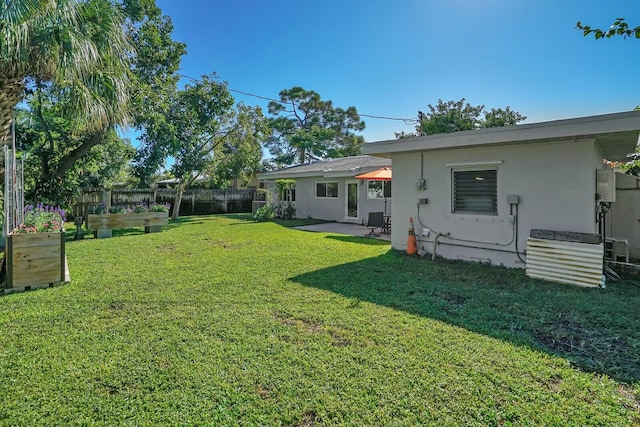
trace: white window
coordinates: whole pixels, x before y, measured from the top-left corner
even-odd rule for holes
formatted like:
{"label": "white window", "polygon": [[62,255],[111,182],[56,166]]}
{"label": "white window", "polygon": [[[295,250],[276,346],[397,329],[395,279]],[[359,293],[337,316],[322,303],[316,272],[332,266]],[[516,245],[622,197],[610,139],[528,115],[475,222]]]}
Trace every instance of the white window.
{"label": "white window", "polygon": [[334,181],[328,182],[316,182],[316,198],[338,198],[338,182]]}
{"label": "white window", "polygon": [[452,170],[452,213],[491,215],[497,215],[497,169],[479,169],[477,170]]}
{"label": "white window", "polygon": [[391,198],[391,181],[369,180],[367,188],[367,199],[376,199]]}
{"label": "white window", "polygon": [[296,201],[296,194],[295,185],[294,187],[290,189],[286,189],[285,192],[284,196],[284,200],[294,202]]}
{"label": "white window", "polygon": [[295,185],[294,185],[290,188],[288,188],[284,189],[280,195],[281,200],[284,201],[288,201],[295,202],[296,200],[296,194]]}

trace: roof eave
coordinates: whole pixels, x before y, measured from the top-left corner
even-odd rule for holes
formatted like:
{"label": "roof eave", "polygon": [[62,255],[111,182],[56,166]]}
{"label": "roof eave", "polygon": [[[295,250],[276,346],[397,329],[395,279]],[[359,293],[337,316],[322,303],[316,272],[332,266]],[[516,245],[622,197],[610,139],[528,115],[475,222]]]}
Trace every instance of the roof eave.
{"label": "roof eave", "polygon": [[380,169],[376,166],[372,166],[370,167],[363,167],[342,171],[333,171],[329,170],[323,171],[316,171],[296,173],[289,173],[269,172],[257,175],[258,179],[266,180],[287,179],[292,179],[312,177],[325,178],[352,178],[358,175]]}
{"label": "roof eave", "polygon": [[632,112],[617,113],[546,122],[459,132],[448,134],[433,135],[396,140],[389,140],[363,144],[363,153],[378,156],[390,156],[394,153],[437,150],[484,146],[525,142],[563,140],[574,138],[581,138],[594,137],[598,135],[634,131],[640,131],[640,111],[630,111]]}

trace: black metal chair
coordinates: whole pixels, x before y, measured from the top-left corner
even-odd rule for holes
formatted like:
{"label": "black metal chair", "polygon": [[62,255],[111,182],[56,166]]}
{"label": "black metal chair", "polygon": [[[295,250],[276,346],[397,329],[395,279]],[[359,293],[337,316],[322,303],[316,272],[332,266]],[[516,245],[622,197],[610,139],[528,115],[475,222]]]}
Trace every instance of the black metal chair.
{"label": "black metal chair", "polygon": [[383,229],[385,225],[384,220],[384,212],[369,212],[367,221],[363,220],[363,225],[370,229],[369,233],[364,236],[367,237],[372,236],[377,237],[381,235],[375,232],[376,227],[377,228]]}

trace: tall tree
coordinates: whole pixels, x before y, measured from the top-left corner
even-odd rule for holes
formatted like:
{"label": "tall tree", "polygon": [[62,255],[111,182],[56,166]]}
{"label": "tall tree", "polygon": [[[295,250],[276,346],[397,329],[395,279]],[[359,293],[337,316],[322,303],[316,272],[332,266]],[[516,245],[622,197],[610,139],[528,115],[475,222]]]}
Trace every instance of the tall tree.
{"label": "tall tree", "polygon": [[[29,163],[31,178],[26,184],[27,195],[61,205],[70,198],[70,188],[92,183],[108,184],[113,173],[119,174],[126,166],[122,160],[131,158],[131,146],[118,138],[114,131],[114,125],[122,123],[114,114],[109,114],[110,122],[106,127],[93,129],[86,126],[70,127],[74,123],[81,123],[72,115],[77,110],[66,86],[38,77],[26,78],[26,105],[30,108],[21,115],[30,115],[28,121],[33,128],[19,126],[19,130],[26,133],[21,139],[20,146],[30,158]],[[166,119],[166,99],[176,91],[180,58],[186,46],[171,39],[173,28],[170,18],[162,15],[154,0],[85,0],[91,19],[100,21],[105,16],[95,6],[107,7],[110,3],[114,11],[123,11],[118,15],[121,28],[132,45],[127,51],[118,53],[119,57],[126,57],[129,61],[121,65],[130,66],[130,70],[105,67],[97,71],[98,78],[89,74],[89,92],[97,87],[91,81],[100,81],[102,72],[120,72],[122,78],[118,84],[128,84],[124,91],[131,95],[129,104],[116,97],[104,97],[99,90],[92,95],[108,109],[129,114],[135,127],[139,129]],[[101,26],[94,25],[84,35],[101,43],[110,43]],[[97,179],[90,164],[108,164],[104,179]],[[86,169],[86,173],[78,179],[77,168],[81,165]],[[109,50],[105,49],[103,61],[110,61]],[[46,145],[41,144],[41,135],[46,136]],[[113,159],[100,159],[95,156],[111,156]],[[99,145],[104,145],[110,149],[105,150]],[[23,117],[22,124],[28,120]]]}
{"label": "tall tree", "polygon": [[135,50],[135,55],[132,59],[132,84],[131,97],[133,126],[141,131],[147,126],[157,126],[165,120],[170,98],[174,97],[177,90],[177,84],[180,77],[177,73],[179,69],[181,58],[186,52],[186,44],[171,39],[174,27],[170,17],[162,14],[161,10],[155,5],[155,0],[125,0],[124,9],[128,17],[126,28],[132,39]]}
{"label": "tall tree", "polygon": [[253,157],[260,153],[258,149],[262,134],[266,134],[266,121],[263,117],[260,109],[240,105],[234,108],[234,100],[227,88],[226,83],[220,82],[213,76],[202,76],[202,81],[187,85],[171,99],[168,107],[166,120],[146,128],[141,137],[143,144],[139,149],[136,161],[137,174],[143,179],[157,172],[170,157],[173,161],[169,170],[178,180],[177,193],[173,209],[173,219],[178,217],[183,193],[194,181],[206,171],[214,171],[218,168],[240,170],[247,166],[247,163],[233,164],[233,161],[248,160],[250,166],[254,164],[257,168],[260,160]]}
{"label": "tall tree", "polygon": [[27,108],[19,108],[16,117],[16,125],[17,147],[24,161],[25,193],[26,199],[66,207],[72,206],[79,187],[92,186],[106,186],[116,181],[123,182],[122,173],[136,152],[130,142],[122,139],[113,129],[106,133],[101,143],[93,147],[67,170],[62,178],[52,180],[52,172],[57,169],[57,165],[66,153],[74,149],[86,135],[73,133],[71,124],[60,111],[62,107],[51,102],[46,92],[39,89],[28,98]]}
{"label": "tall tree", "polygon": [[301,87],[295,87],[279,92],[280,102],[270,101],[267,112],[277,117],[270,119],[270,124],[273,131],[271,136],[266,145],[275,159],[276,163],[280,166],[305,163],[318,159],[323,159],[329,157],[340,157],[360,154],[364,138],[354,133],[361,131],[365,128],[365,123],[360,118],[355,107],[351,106],[346,109],[333,107],[332,101],[323,101],[318,93],[305,90]]}
{"label": "tall tree", "polygon": [[29,82],[49,84],[59,98],[64,99],[68,108],[66,113],[71,120],[74,132],[80,130],[92,133],[62,164],[71,162],[103,137],[109,127],[125,121],[128,96],[128,72],[130,52],[130,45],[123,28],[123,18],[120,10],[107,0],[14,0],[0,2],[0,140],[0,144],[6,144],[14,109],[22,97],[24,89]]}
{"label": "tall tree", "polygon": [[221,124],[221,128],[227,131],[220,134],[224,140],[215,151],[212,161],[205,170],[218,188],[226,188],[234,181],[249,182],[254,176],[257,171],[262,170],[262,143],[269,137],[270,131],[268,120],[263,116],[261,107],[250,107],[238,102],[235,109],[230,111],[225,118],[225,122]]}
{"label": "tall tree", "polygon": [[397,138],[412,137],[418,135],[426,135],[450,133],[460,131],[494,127],[509,126],[514,125],[526,119],[526,117],[513,110],[508,106],[504,109],[500,108],[486,111],[484,105],[473,106],[469,103],[465,103],[465,97],[457,101],[452,100],[445,102],[439,99],[437,105],[428,104],[429,111],[426,113],[419,112],[419,121],[416,127],[416,134],[395,133]]}

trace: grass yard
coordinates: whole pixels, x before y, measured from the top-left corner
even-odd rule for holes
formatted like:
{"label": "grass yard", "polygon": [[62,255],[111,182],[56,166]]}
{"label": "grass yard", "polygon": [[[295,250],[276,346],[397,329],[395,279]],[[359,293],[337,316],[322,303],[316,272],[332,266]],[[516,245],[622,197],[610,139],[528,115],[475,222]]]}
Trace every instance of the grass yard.
{"label": "grass yard", "polygon": [[112,239],[68,241],[67,251],[72,283],[63,286],[0,297],[0,425],[284,425],[288,426],[369,425],[505,426],[509,425],[580,426],[640,425],[640,286],[630,282],[610,284],[606,289],[582,289],[527,279],[522,271],[459,263],[435,263],[408,257],[377,240],[295,230],[277,223],[253,223],[244,215],[187,217],[160,233],[143,235],[142,230],[125,230]]}

